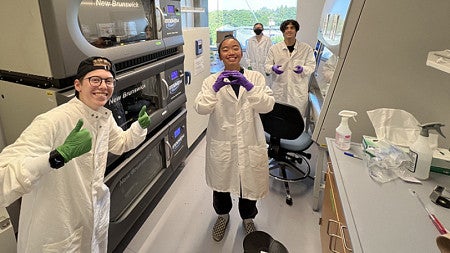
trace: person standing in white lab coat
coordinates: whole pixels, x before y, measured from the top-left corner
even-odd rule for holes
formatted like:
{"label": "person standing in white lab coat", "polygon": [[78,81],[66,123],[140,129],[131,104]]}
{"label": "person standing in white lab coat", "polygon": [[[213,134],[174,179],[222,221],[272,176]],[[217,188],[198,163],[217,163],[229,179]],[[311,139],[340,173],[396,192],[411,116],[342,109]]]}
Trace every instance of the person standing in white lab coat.
{"label": "person standing in white lab coat", "polygon": [[268,52],[273,43],[272,43],[271,39],[263,34],[264,28],[261,23],[254,23],[253,30],[256,36],[249,38],[246,50],[246,62],[249,68],[257,71],[261,73],[265,76],[266,81],[266,85],[271,86],[271,79],[270,74],[266,74],[265,69],[265,63]]}
{"label": "person standing in white lab coat", "polygon": [[276,101],[289,104],[297,107],[302,114],[305,115],[308,101],[308,85],[311,74],[314,72],[316,64],[315,59],[314,52],[311,46],[296,39],[296,35],[300,28],[299,23],[295,20],[286,20],[279,26],[283,34],[284,40],[272,46],[269,51],[265,64],[265,69],[266,73],[272,73],[272,88]]}
{"label": "person standing in white lab coat", "polygon": [[113,93],[115,82],[115,69],[110,60],[102,57],[90,57],[80,63],[74,84],[76,96],[68,102],[36,117],[14,143],[4,148],[0,155],[0,206],[7,206],[22,196],[19,224],[17,252],[85,252],[106,253],[107,249],[110,203],[110,191],[104,183],[104,177],[108,152],[119,155],[138,146],[145,139],[150,121],[145,106],[140,110],[139,118],[127,131],[123,131],[114,120],[111,111],[104,107]]}
{"label": "person standing in white lab coat", "polygon": [[259,113],[266,113],[272,110],[275,102],[271,89],[266,85],[262,74],[256,71],[244,69],[239,64],[243,54],[239,42],[233,37],[226,37],[218,46],[219,58],[224,62],[225,70],[211,75],[204,80],[201,90],[195,100],[195,110],[200,114],[210,116],[206,134],[206,183],[213,191],[213,206],[218,216],[211,235],[215,241],[221,241],[224,236],[229,219],[229,213],[232,207],[231,193],[239,198],[238,206],[240,215],[243,220],[243,226],[247,234],[256,230],[253,220],[258,212],[256,205],[257,200],[263,198],[269,190],[268,156],[263,127]]}

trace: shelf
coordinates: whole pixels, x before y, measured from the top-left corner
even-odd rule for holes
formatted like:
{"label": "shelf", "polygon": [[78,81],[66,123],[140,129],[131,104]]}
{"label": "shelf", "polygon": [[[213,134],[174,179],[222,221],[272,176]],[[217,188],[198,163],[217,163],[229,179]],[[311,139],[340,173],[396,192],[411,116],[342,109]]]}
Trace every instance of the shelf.
{"label": "shelf", "polygon": [[433,51],[428,53],[428,57],[426,63],[427,66],[433,67],[440,70],[450,74],[450,51],[448,48],[447,50],[439,51]]}

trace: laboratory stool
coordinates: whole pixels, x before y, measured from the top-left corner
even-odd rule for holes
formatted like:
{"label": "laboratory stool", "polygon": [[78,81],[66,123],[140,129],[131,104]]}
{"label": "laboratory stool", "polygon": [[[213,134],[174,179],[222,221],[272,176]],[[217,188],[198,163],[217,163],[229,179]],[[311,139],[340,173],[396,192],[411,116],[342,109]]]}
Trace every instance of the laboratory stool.
{"label": "laboratory stool", "polygon": [[286,203],[292,206],[292,198],[290,194],[289,183],[303,180],[309,176],[311,168],[308,160],[311,160],[311,154],[304,152],[310,147],[313,142],[308,130],[305,131],[305,123],[299,110],[294,106],[277,102],[271,112],[260,115],[263,125],[268,146],[269,166],[269,173],[271,177],[284,182],[286,193]]}

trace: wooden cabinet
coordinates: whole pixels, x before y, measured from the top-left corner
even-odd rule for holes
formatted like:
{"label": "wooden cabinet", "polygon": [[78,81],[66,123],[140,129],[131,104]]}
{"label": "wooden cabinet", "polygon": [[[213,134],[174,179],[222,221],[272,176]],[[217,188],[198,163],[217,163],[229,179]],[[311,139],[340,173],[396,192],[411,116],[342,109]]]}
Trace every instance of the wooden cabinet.
{"label": "wooden cabinet", "polygon": [[331,163],[328,163],[328,169],[325,178],[325,186],[320,223],[320,232],[322,248],[322,252],[336,252],[343,253],[352,252],[351,245],[345,219],[343,212],[338,190],[336,186],[335,177]]}

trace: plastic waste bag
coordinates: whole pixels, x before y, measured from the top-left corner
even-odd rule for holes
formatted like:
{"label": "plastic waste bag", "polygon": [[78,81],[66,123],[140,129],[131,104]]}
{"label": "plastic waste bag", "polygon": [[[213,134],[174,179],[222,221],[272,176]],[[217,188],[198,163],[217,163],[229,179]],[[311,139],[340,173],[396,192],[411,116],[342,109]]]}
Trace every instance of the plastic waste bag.
{"label": "plastic waste bag", "polygon": [[363,136],[363,147],[365,154],[364,159],[369,169],[369,175],[377,182],[383,183],[391,181],[408,172],[410,167],[412,166],[412,162],[410,156],[402,149],[385,140],[379,140],[373,137]]}

